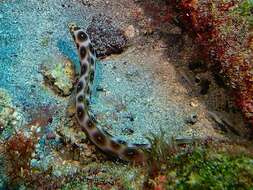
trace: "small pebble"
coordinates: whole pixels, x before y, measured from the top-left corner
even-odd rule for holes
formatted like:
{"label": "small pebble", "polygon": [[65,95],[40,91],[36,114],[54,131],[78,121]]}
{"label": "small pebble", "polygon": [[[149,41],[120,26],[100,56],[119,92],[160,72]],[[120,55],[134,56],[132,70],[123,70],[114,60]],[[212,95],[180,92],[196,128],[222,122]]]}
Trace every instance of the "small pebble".
{"label": "small pebble", "polygon": [[193,125],[194,124],[198,121],[198,119],[197,114],[192,114],[188,117],[190,118],[187,118],[186,122]]}
{"label": "small pebble", "polygon": [[198,83],[201,81],[200,77],[199,76],[195,76],[195,82]]}
{"label": "small pebble", "polygon": [[96,88],[96,91],[102,92],[106,91],[105,90],[103,87],[99,86]]}
{"label": "small pebble", "polygon": [[36,153],[34,151],[31,156],[32,156],[33,159],[36,155]]}
{"label": "small pebble", "polygon": [[126,37],[127,36],[129,38],[133,38],[135,35],[135,29],[133,25],[129,25],[124,31]]}
{"label": "small pebble", "polygon": [[160,48],[168,48],[168,44],[167,44],[163,41],[161,41],[158,43]]}
{"label": "small pebble", "polygon": [[194,61],[190,62],[188,66],[190,70],[199,72],[203,72],[207,70],[207,68],[208,68],[206,63],[202,60],[192,60]]}
{"label": "small pebble", "polygon": [[55,133],[51,132],[47,133],[46,138],[49,140],[57,138],[56,137]]}
{"label": "small pebble", "polygon": [[207,79],[203,79],[200,83],[201,91],[200,89],[200,94],[204,95],[207,94],[210,87],[211,82]]}
{"label": "small pebble", "polygon": [[38,165],[38,163],[36,159],[31,159],[30,164],[31,162],[31,167],[34,168],[36,168]]}
{"label": "small pebble", "polygon": [[41,127],[39,127],[36,129],[36,133],[40,133],[41,131]]}
{"label": "small pebble", "polygon": [[133,134],[134,132],[134,130],[129,128],[124,128],[123,130],[124,134],[129,135]]}
{"label": "small pebble", "polygon": [[191,101],[190,104],[192,107],[197,107],[198,106],[198,102],[196,101]]}
{"label": "small pebble", "polygon": [[179,27],[175,26],[170,30],[168,31],[172,34],[182,34],[182,29]]}

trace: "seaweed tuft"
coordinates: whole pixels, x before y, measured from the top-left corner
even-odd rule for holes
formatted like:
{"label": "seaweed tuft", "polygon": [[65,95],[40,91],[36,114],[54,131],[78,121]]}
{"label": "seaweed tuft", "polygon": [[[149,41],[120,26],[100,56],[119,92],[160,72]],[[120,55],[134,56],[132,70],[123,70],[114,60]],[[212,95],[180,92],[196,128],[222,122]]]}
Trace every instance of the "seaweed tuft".
{"label": "seaweed tuft", "polygon": [[167,140],[162,134],[151,138],[152,148],[150,151],[149,174],[145,184],[145,189],[154,189],[158,190],[167,189],[238,189],[239,187],[242,189],[250,189],[253,182],[253,164],[252,166],[253,159],[252,154],[246,151],[243,151],[245,144],[209,139],[194,141],[191,143],[180,143],[183,142],[187,142],[182,139],[179,141],[176,139]]}
{"label": "seaweed tuft", "polygon": [[35,139],[26,137],[23,133],[19,132],[8,139],[3,145],[3,155],[5,159],[6,172],[9,179],[9,184],[12,188],[18,185],[25,179],[30,175],[30,161],[32,157],[32,153],[34,152],[35,148]]}

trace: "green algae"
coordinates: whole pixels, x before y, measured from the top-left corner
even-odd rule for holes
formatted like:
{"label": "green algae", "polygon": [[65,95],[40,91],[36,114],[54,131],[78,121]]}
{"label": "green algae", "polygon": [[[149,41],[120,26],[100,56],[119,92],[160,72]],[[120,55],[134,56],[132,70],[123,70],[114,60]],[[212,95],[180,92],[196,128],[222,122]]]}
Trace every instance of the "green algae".
{"label": "green algae", "polygon": [[174,166],[172,170],[167,173],[168,179],[167,185],[168,189],[233,189],[250,189],[253,184],[253,159],[245,156],[239,156],[233,157],[225,153],[214,153],[210,151],[200,148],[196,148],[191,154],[190,156],[187,156],[188,153],[184,153],[173,158],[171,162]]}
{"label": "green algae", "polygon": [[66,58],[62,56],[55,56],[57,57],[52,57],[45,61],[44,60],[45,65],[50,65],[43,68],[42,72],[45,81],[58,95],[67,96],[71,94],[73,87],[74,71],[72,62]]}
{"label": "green algae", "polygon": [[235,12],[236,13],[237,13],[241,16],[245,18],[246,18],[247,21],[250,26],[253,27],[253,0],[245,0],[241,2],[238,7],[234,10]]}
{"label": "green algae", "polygon": [[[233,143],[218,143],[216,144],[211,142],[202,144],[194,142],[193,144],[183,147],[179,147],[173,139],[169,142],[163,137],[156,137],[156,136],[151,139],[152,148],[150,154],[151,155],[150,162],[150,171],[158,173],[158,176],[166,176],[166,180],[162,186],[166,189],[239,189],[251,189],[253,186],[253,156],[244,151],[244,147],[242,146],[233,145]],[[149,173],[150,177],[155,174]],[[158,185],[159,181],[154,183]],[[153,164],[155,163],[160,163],[157,165]],[[157,177],[153,180],[156,181]]]}
{"label": "green algae", "polygon": [[88,189],[88,185],[86,181],[85,182],[79,181],[73,181],[75,182],[67,183],[64,187],[60,188],[63,190],[67,190],[71,189],[75,190]]}

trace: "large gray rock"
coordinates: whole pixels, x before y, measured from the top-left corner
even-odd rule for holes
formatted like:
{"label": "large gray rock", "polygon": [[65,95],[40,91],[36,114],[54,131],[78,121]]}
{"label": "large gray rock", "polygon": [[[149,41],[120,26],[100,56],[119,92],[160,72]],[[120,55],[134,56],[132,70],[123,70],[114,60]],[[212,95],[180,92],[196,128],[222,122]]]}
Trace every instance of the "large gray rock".
{"label": "large gray rock", "polygon": [[87,32],[89,35],[96,51],[97,55],[97,57],[104,57],[113,54],[117,54],[121,53],[126,46],[127,42],[127,40],[122,30],[120,29],[113,23],[111,18],[101,14],[95,15],[91,23],[87,29]]}

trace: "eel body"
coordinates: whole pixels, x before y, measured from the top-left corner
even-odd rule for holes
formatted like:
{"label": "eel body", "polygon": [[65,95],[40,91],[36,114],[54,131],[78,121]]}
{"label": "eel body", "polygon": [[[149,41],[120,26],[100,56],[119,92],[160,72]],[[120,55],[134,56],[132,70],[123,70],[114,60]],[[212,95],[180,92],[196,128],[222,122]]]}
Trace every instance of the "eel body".
{"label": "eel body", "polygon": [[143,150],[148,147],[146,145],[130,144],[115,138],[99,127],[97,122],[90,112],[89,109],[89,104],[91,92],[91,86],[94,80],[96,59],[96,54],[92,45],[90,39],[85,30],[80,28],[76,25],[72,23],[69,27],[70,32],[76,45],[80,61],[81,74],[76,87],[76,117],[81,128],[86,134],[91,141],[101,150],[108,155],[118,158],[124,161],[128,161],[136,163],[143,163],[147,160]]}

